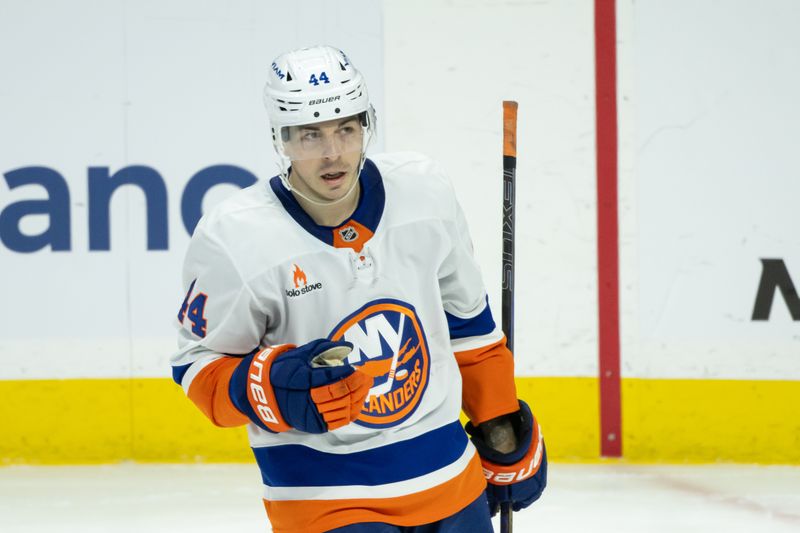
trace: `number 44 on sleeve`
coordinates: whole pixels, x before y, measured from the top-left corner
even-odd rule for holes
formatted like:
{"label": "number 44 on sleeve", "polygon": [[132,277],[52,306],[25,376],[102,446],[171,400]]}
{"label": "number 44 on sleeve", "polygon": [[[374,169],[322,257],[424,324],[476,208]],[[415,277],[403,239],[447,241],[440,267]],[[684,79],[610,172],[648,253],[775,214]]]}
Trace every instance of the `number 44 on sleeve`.
{"label": "number 44 on sleeve", "polygon": [[202,338],[206,336],[206,329],[207,321],[204,316],[204,311],[207,299],[207,295],[201,292],[195,295],[190,304],[190,298],[197,280],[195,278],[192,282],[183,301],[177,316],[179,322],[183,324],[185,317],[189,319],[192,325],[191,331],[196,335]]}

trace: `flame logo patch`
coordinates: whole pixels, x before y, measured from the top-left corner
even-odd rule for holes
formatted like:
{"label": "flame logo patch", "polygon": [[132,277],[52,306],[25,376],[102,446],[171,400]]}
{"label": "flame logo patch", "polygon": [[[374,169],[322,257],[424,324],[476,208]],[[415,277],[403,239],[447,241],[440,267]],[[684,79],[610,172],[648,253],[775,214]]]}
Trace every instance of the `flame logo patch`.
{"label": "flame logo patch", "polygon": [[294,264],[293,279],[294,284],[295,288],[299,288],[301,281],[303,286],[307,285],[307,277],[304,271],[296,264]]}
{"label": "flame logo patch", "polygon": [[294,288],[290,288],[285,291],[287,297],[291,298],[295,298],[299,296],[305,295],[313,291],[321,290],[323,287],[321,282],[309,283],[307,275],[297,264],[293,263],[292,280]]}
{"label": "flame logo patch", "polygon": [[430,370],[430,356],[424,330],[413,306],[400,300],[380,299],[369,303],[340,322],[329,336],[332,340],[343,340],[353,343],[354,349],[348,359],[349,363],[373,378],[373,384],[362,408],[361,414],[355,423],[366,427],[381,428],[394,426],[404,421],[416,411],[427,387]]}

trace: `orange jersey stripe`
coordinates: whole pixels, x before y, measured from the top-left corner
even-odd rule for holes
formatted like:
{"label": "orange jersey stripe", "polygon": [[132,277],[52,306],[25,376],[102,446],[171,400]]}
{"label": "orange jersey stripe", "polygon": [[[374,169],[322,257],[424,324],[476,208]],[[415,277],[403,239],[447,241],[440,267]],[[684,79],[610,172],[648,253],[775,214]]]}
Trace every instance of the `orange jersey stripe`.
{"label": "orange jersey stripe", "polygon": [[472,423],[476,425],[502,415],[515,412],[519,409],[514,378],[514,365],[513,356],[507,347],[505,336],[500,341],[481,348],[456,352],[455,354],[463,381],[462,398],[462,407]]}
{"label": "orange jersey stripe", "polygon": [[443,519],[456,513],[474,501],[485,489],[486,483],[479,457],[476,453],[462,473],[441,485],[413,494],[393,498],[322,500],[264,501],[264,505],[275,533],[320,533],[350,524],[369,522],[384,522],[401,526],[423,525]]}
{"label": "orange jersey stripe", "polygon": [[192,381],[188,391],[188,398],[216,425],[222,427],[231,427],[240,426],[248,423],[249,419],[234,406],[228,393],[229,382],[236,367],[241,362],[240,358],[226,356],[212,362],[202,369]]}

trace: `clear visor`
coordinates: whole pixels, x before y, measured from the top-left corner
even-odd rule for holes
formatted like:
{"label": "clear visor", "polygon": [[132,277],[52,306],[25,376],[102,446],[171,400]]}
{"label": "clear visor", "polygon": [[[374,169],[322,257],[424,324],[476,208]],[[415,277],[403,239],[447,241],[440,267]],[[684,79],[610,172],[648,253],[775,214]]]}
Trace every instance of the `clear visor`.
{"label": "clear visor", "polygon": [[357,115],[353,117],[314,124],[298,126],[289,126],[281,128],[279,133],[284,154],[292,161],[332,158],[351,153],[359,153],[363,150],[364,130]]}

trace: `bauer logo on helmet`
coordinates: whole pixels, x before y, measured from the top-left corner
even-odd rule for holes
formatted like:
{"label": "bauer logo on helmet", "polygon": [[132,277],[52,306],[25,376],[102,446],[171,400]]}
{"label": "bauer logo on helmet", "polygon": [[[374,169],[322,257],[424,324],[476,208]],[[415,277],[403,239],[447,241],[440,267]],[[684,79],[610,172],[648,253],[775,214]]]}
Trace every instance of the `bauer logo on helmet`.
{"label": "bauer logo on helmet", "polygon": [[332,102],[340,100],[340,96],[337,95],[337,96],[320,99],[314,99],[310,100],[309,105],[315,105]]}

